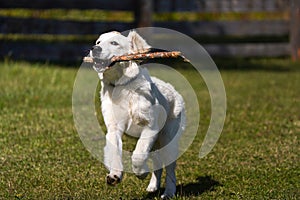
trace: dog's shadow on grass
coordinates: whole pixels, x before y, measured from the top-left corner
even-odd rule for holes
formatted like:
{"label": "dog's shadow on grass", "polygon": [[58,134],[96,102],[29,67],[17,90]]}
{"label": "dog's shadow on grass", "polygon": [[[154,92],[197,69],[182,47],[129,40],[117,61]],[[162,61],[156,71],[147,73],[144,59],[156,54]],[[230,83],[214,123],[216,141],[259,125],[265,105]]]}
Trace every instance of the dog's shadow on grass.
{"label": "dog's shadow on grass", "polygon": [[[176,196],[185,197],[194,196],[198,196],[207,191],[212,191],[216,188],[215,187],[221,186],[223,185],[219,182],[211,178],[213,177],[210,176],[201,176],[197,178],[195,182],[184,184],[177,185],[176,190],[177,188]],[[160,190],[154,193],[150,193],[143,198],[143,200],[150,200],[154,199],[158,197],[163,193],[164,189],[165,188],[161,188]]]}

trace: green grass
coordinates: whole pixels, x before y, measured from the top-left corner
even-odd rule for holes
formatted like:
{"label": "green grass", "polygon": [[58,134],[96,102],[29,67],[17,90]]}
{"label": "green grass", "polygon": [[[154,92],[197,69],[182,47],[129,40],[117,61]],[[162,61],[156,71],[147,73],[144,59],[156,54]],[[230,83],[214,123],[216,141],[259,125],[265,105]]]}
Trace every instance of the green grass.
{"label": "green grass", "polygon": [[64,20],[87,21],[112,21],[133,22],[133,13],[128,11],[109,11],[93,9],[86,10],[70,9],[45,9],[41,10],[35,9],[17,9],[0,9],[0,16],[14,17],[25,18],[36,18],[47,19]]}
{"label": "green grass", "polygon": [[[300,95],[299,91],[300,79],[299,63],[292,63],[286,59],[256,60],[252,59],[244,61],[240,60],[236,63],[219,60],[217,65],[246,65],[254,67],[250,70],[225,70],[221,72],[226,87],[228,108],[226,121],[223,132],[217,144],[211,153],[203,159],[199,159],[198,155],[203,135],[207,128],[210,116],[209,97],[203,83],[193,70],[177,69],[188,78],[196,90],[200,105],[201,117],[199,133],[188,150],[178,161],[177,173],[178,185],[177,199],[299,199],[300,195],[299,137],[300,129]],[[140,199],[152,198],[157,199],[158,195],[149,196],[145,191],[149,178],[145,181],[141,181],[131,174],[126,174],[122,183],[115,187],[110,187],[105,184],[106,171],[103,164],[91,156],[84,147],[74,127],[71,106],[72,88],[77,69],[50,64],[38,64],[23,62],[4,61],[0,63],[0,195],[0,199]],[[262,70],[254,66],[265,66]]]}
{"label": "green grass", "polygon": [[245,20],[283,20],[281,19],[288,20],[289,18],[289,13],[287,12],[227,12],[219,13],[215,12],[215,13],[187,12],[171,12],[169,13],[156,13],[154,16],[154,20],[157,21],[197,21],[201,20],[206,21],[216,21],[214,20],[223,21]]}

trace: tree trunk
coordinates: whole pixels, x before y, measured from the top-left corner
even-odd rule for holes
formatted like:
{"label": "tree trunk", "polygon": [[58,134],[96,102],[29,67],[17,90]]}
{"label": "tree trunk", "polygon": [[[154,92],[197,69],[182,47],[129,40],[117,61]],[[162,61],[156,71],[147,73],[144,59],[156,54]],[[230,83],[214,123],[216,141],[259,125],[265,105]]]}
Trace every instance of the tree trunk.
{"label": "tree trunk", "polygon": [[135,0],[135,19],[135,23],[136,27],[151,27],[152,25],[152,19],[153,7],[152,0]]}
{"label": "tree trunk", "polygon": [[294,61],[298,60],[299,62],[300,58],[300,0],[291,0],[290,3],[291,10],[290,29],[290,36],[291,54],[292,58]]}

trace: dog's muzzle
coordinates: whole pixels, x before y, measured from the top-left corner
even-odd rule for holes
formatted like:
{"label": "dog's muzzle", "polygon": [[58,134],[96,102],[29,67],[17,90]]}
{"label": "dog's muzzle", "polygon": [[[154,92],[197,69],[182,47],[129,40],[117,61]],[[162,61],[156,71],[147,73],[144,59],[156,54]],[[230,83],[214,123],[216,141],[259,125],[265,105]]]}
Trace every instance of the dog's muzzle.
{"label": "dog's muzzle", "polygon": [[83,62],[89,66],[95,68],[93,69],[99,73],[103,73],[106,70],[113,66],[115,62],[114,62],[110,59],[102,59],[95,57],[92,56],[91,53],[90,54],[85,57],[84,56]]}
{"label": "dog's muzzle", "polygon": [[91,61],[92,59],[92,63],[88,62],[84,60],[86,63],[90,63],[94,69],[95,70],[99,73],[102,73],[110,67],[111,67],[112,63],[110,59],[100,59],[102,51],[102,48],[99,46],[93,46],[90,52],[86,58],[90,58]]}

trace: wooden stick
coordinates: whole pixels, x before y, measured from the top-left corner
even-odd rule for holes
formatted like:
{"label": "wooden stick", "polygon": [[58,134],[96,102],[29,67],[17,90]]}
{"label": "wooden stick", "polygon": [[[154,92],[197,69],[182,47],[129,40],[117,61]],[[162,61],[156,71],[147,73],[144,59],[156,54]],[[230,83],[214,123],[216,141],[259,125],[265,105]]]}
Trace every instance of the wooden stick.
{"label": "wooden stick", "polygon": [[[177,51],[173,51],[169,52],[157,52],[145,53],[131,54],[120,56],[116,56],[112,57],[111,62],[117,62],[135,60],[143,60],[159,58],[179,58],[183,59],[184,62],[189,62],[189,60],[185,58],[185,57],[181,55],[181,52]],[[84,57],[83,61],[88,63],[92,63],[97,62],[91,57]]]}
{"label": "wooden stick", "polygon": [[94,61],[92,57],[87,57],[87,56],[83,58],[83,62],[88,63],[93,63]]}

